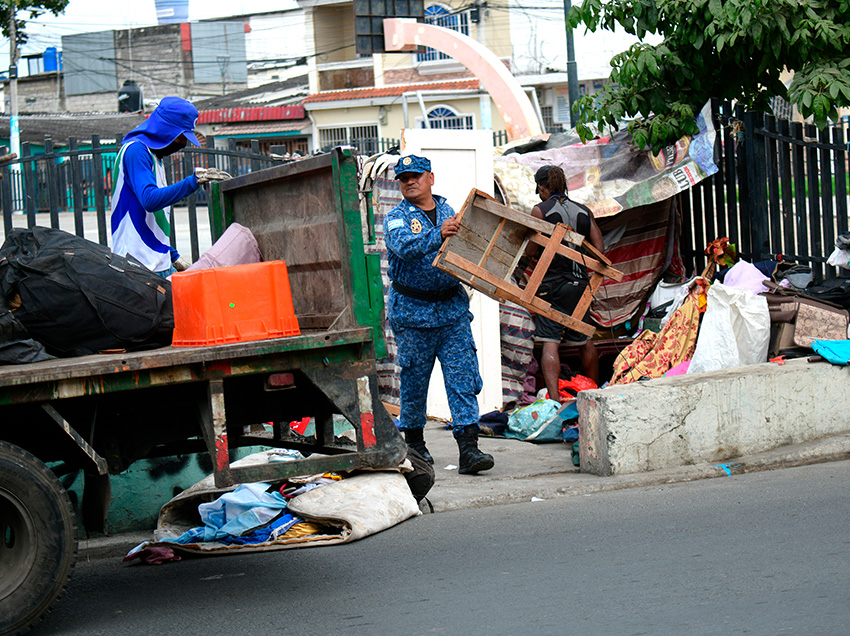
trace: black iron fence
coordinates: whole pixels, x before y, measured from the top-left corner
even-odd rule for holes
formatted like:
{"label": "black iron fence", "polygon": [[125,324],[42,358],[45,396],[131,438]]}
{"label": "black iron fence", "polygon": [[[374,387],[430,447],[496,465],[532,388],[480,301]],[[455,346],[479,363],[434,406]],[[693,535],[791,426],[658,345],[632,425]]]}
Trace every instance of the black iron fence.
{"label": "black iron fence", "polygon": [[833,250],[836,236],[848,231],[848,195],[850,191],[848,133],[850,121],[846,118],[822,131],[811,125],[778,120],[770,115],[745,111],[725,103],[714,103],[713,112],[718,130],[715,157],[720,168],[719,172],[682,195],[680,201],[683,217],[683,256],[688,271],[701,271],[706,263],[702,249],[715,238],[726,236],[736,245],[740,256],[751,262],[780,259],[810,265],[817,280],[846,275],[846,271],[828,265],[826,261]]}
{"label": "black iron fence", "polygon": [[[3,237],[15,227],[40,225],[61,228],[106,245],[109,232],[108,222],[113,183],[113,171],[121,139],[116,145],[102,146],[96,134],[83,149],[77,139],[71,138],[67,149],[55,150],[51,139],[45,139],[43,153],[34,154],[29,143],[22,144],[21,157],[0,167],[0,203],[2,207]],[[236,176],[273,166],[276,160],[269,155],[260,153],[258,143],[253,140],[251,151],[237,150],[232,139],[228,140],[228,148],[215,148],[215,138],[209,136],[206,147],[189,147],[164,159],[163,163],[169,183],[174,183],[191,174],[195,167],[216,167]],[[198,206],[206,206],[206,190],[202,188],[178,205],[187,209],[192,259],[196,260],[200,254],[198,230]],[[68,227],[68,216],[72,216],[72,227]],[[176,247],[176,235],[172,233],[172,243]],[[172,228],[176,225],[172,211]],[[60,216],[65,218],[66,223],[60,223]]]}

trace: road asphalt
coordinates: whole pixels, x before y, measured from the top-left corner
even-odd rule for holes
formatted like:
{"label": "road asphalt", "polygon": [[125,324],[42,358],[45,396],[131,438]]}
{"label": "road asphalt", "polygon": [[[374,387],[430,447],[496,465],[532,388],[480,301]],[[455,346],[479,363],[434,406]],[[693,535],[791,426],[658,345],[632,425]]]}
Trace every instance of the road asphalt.
{"label": "road asphalt", "polygon": [[[435,460],[435,484],[428,496],[435,513],[456,510],[591,494],[600,492],[711,478],[724,478],[743,473],[783,468],[850,458],[850,434],[834,436],[806,443],[782,447],[749,456],[727,460],[722,463],[706,463],[634,474],[603,477],[580,472],[572,463],[570,446],[561,443],[535,444],[510,439],[482,437],[480,447],[495,457],[495,467],[489,471],[475,475],[458,475],[457,470],[458,456],[456,444],[444,424],[431,421],[426,428],[426,443]],[[140,542],[152,539],[152,530],[79,540],[79,560],[92,560],[122,556]],[[422,512],[431,513],[423,501]]]}

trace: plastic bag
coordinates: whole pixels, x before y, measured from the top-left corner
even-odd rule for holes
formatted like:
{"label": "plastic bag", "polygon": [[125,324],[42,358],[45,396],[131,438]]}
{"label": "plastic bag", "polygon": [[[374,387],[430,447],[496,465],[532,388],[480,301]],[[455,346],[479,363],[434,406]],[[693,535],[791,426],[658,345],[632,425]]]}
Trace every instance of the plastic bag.
{"label": "plastic bag", "polygon": [[828,265],[835,266],[847,269],[850,269],[850,250],[836,247],[827,260]]}
{"label": "plastic bag", "polygon": [[591,379],[581,375],[577,374],[568,379],[558,379],[560,399],[565,401],[576,397],[578,392],[585,390],[596,389],[598,388],[597,384]]}
{"label": "plastic bag", "polygon": [[769,280],[756,266],[746,261],[741,260],[726,272],[722,283],[728,287],[733,287],[750,291],[752,293],[757,294],[768,291],[768,288],[764,285],[764,281]]}
{"label": "plastic bag", "polygon": [[562,432],[564,421],[562,414],[558,414],[561,404],[553,400],[543,399],[512,412],[508,420],[508,427],[504,436],[531,442],[562,442]]}
{"label": "plastic bag", "polygon": [[707,308],[702,321],[694,354],[687,372],[689,374],[766,362],[770,336],[770,317],[766,298],[741,289],[732,288],[715,282],[708,290]]}

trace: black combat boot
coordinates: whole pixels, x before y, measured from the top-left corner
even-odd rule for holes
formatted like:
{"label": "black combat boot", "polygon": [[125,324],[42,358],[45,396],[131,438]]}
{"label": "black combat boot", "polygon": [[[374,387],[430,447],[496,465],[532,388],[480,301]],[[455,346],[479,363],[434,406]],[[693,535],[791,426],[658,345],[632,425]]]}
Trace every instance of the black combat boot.
{"label": "black combat boot", "polygon": [[414,429],[407,429],[403,431],[407,445],[417,451],[422,457],[426,461],[433,466],[434,461],[424,442],[424,428],[416,428]]}
{"label": "black combat boot", "polygon": [[459,474],[473,474],[483,471],[488,470],[494,466],[494,460],[492,456],[481,451],[478,447],[478,424],[471,424],[461,429],[455,437],[459,448],[459,466],[458,470]]}

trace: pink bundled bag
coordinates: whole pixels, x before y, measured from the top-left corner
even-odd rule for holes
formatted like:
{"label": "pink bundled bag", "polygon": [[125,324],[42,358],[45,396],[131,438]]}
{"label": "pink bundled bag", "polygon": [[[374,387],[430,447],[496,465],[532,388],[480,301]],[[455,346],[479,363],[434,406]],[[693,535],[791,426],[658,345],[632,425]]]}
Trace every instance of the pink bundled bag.
{"label": "pink bundled bag", "polygon": [[187,271],[261,262],[262,259],[256,239],[249,229],[237,223],[232,223],[208,251],[201,255],[199,259],[189,267]]}

